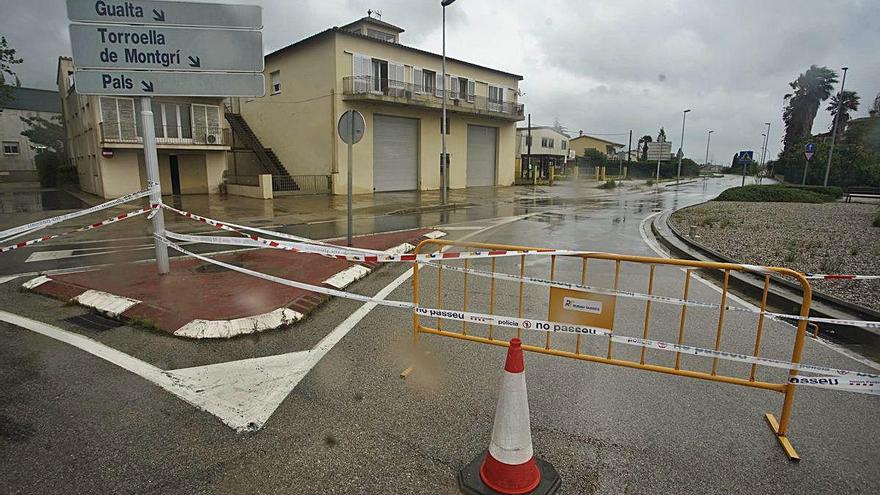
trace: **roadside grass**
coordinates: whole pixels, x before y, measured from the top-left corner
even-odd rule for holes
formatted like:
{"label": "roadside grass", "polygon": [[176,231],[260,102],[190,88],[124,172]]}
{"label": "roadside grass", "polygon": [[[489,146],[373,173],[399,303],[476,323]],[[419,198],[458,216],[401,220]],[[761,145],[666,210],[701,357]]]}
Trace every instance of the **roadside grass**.
{"label": "roadside grass", "polygon": [[603,189],[613,189],[617,187],[617,183],[613,180],[608,180],[602,184],[599,185],[598,188]]}
{"label": "roadside grass", "polygon": [[784,202],[807,203],[821,203],[834,202],[842,193],[839,188],[833,187],[825,188],[818,186],[795,187],[781,184],[774,184],[770,185],[751,185],[736,187],[723,191],[714,201],[757,202]]}

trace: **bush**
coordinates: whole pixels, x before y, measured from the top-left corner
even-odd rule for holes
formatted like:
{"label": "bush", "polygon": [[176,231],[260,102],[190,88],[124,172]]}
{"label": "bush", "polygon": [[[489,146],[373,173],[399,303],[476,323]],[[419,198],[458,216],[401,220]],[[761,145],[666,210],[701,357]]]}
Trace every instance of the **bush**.
{"label": "bush", "polygon": [[720,201],[765,202],[823,203],[835,201],[835,197],[805,189],[778,184],[772,185],[750,185],[728,189],[722,192],[715,200]]}
{"label": "bush", "polygon": [[654,181],[653,179],[649,179],[646,181],[646,185],[648,186],[652,186],[654,185]]}
{"label": "bush", "polygon": [[613,180],[607,180],[606,182],[598,186],[598,188],[603,189],[612,189],[616,187],[617,187],[617,183]]}
{"label": "bush", "polygon": [[843,196],[843,192],[842,188],[836,186],[800,185],[786,185],[789,187],[794,187],[798,189],[810,191],[829,196],[838,199]]}
{"label": "bush", "polygon": [[57,183],[59,186],[64,185],[79,185],[79,180],[77,168],[74,166],[63,166],[58,168],[57,173]]}

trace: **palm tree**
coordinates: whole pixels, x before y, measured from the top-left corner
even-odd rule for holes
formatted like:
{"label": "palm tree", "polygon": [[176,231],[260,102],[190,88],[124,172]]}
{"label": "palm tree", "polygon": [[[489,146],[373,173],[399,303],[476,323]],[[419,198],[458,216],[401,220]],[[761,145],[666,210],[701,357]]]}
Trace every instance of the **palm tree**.
{"label": "palm tree", "polygon": [[[846,90],[831,97],[829,104],[826,109],[831,112],[832,118],[831,130],[835,129],[833,120],[837,121],[836,133],[839,138],[851,117],[849,113],[850,111],[854,112],[858,110],[860,98],[855,91],[850,91]],[[837,115],[838,109],[838,105],[840,105],[841,112],[839,116]]]}
{"label": "palm tree", "polygon": [[647,161],[648,143],[653,141],[651,135],[645,135],[639,139],[637,148],[639,148],[642,150],[640,159],[643,161]]}
{"label": "palm tree", "polygon": [[871,110],[870,113],[871,116],[877,116],[880,112],[880,93],[878,93],[873,102],[873,105]]}
{"label": "palm tree", "polygon": [[838,81],[836,72],[826,67],[811,65],[809,69],[803,73],[794,81],[790,83],[793,93],[785,95],[784,99],[787,103],[783,115],[785,126],[784,148],[789,149],[811,135],[813,123],[821,102],[829,98],[833,89],[833,85]]}

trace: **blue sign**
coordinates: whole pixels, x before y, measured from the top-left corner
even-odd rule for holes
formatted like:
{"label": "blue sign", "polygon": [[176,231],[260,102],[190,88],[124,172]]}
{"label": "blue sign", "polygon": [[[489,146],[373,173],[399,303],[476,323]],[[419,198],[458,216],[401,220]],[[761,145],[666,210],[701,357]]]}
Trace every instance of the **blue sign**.
{"label": "blue sign", "polygon": [[740,151],[738,154],[737,161],[741,163],[744,162],[749,162],[753,161],[753,157],[754,153],[753,151]]}
{"label": "blue sign", "polygon": [[809,143],[805,145],[805,153],[804,153],[807,160],[811,159],[815,152],[816,145],[813,143]]}

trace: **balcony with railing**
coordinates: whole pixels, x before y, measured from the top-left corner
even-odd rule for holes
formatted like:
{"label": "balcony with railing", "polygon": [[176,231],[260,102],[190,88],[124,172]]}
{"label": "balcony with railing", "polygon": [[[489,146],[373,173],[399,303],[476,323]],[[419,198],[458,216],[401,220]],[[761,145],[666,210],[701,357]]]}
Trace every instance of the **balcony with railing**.
{"label": "balcony with railing", "polygon": [[[417,106],[438,109],[442,108],[442,90],[385,78],[375,78],[371,76],[349,76],[343,78],[343,99],[348,100],[379,101],[393,104]],[[524,105],[508,101],[498,102],[483,96],[467,96],[458,92],[447,90],[447,110],[453,112],[467,113],[495,117],[510,120],[524,120]]]}
{"label": "balcony with railing", "polygon": [[[156,126],[156,145],[161,148],[184,147],[194,146],[198,147],[230,149],[232,142],[230,128],[218,127],[190,126]],[[106,121],[99,123],[100,139],[102,144],[134,145],[141,146],[143,142],[140,128],[129,122],[120,122]]]}

